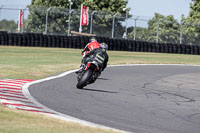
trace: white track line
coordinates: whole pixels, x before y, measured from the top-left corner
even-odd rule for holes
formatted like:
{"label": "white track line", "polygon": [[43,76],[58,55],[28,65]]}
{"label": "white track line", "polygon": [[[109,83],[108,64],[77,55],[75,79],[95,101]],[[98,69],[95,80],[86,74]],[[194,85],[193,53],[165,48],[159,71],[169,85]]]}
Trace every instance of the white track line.
{"label": "white track line", "polygon": [[21,91],[21,93],[13,92],[2,90],[0,90],[0,94],[3,95],[3,94],[7,94],[15,96],[20,96],[24,97],[24,95],[23,95]]}
{"label": "white track line", "polygon": [[0,88],[10,88],[17,89],[21,89],[21,86],[15,86],[9,85],[3,84],[5,85],[0,84]]}
{"label": "white track line", "polygon": [[16,101],[24,103],[27,103],[34,104],[34,103],[27,100],[22,99],[24,100],[20,100],[16,98],[9,98],[5,96],[0,96],[0,101],[3,100],[12,101]]}
{"label": "white track line", "polygon": [[18,107],[28,107],[36,109],[43,109],[40,107],[35,106],[35,104],[31,103],[33,104],[28,103],[24,103],[17,101],[3,100],[1,100],[0,103],[6,105],[12,105]]}
{"label": "white track line", "polygon": [[7,82],[29,82],[33,80],[29,80],[17,79],[1,79],[0,82],[2,81]]}

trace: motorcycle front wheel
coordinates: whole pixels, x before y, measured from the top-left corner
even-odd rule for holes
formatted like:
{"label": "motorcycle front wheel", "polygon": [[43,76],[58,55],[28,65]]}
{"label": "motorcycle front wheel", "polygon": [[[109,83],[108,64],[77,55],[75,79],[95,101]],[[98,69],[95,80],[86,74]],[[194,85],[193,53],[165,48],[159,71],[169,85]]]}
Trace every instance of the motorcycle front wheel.
{"label": "motorcycle front wheel", "polygon": [[92,75],[92,70],[88,69],[84,74],[80,80],[79,80],[77,85],[75,86],[79,89],[83,89],[82,88],[87,85],[87,83],[90,79]]}

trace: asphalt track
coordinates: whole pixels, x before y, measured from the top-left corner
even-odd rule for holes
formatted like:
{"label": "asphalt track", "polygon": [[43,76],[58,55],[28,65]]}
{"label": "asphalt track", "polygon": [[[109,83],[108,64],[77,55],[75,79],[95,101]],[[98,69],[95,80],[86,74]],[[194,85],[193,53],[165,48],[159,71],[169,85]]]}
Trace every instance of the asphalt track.
{"label": "asphalt track", "polygon": [[126,66],[108,67],[105,71],[95,83],[86,87],[81,90],[75,87],[77,82],[75,72],[62,77],[54,79],[31,85],[29,89],[30,94],[40,103],[51,109],[64,114],[84,120],[122,130],[138,133],[200,133],[200,66],[168,65],[137,65],[135,66]]}

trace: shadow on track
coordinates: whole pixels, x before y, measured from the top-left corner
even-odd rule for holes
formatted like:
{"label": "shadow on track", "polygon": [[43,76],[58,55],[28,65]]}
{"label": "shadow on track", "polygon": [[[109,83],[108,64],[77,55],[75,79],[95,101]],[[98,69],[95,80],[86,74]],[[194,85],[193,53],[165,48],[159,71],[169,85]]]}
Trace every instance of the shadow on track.
{"label": "shadow on track", "polygon": [[85,88],[83,88],[78,90],[82,90],[95,92],[108,93],[117,93],[119,92],[115,92],[103,90],[91,89]]}
{"label": "shadow on track", "polygon": [[102,78],[98,78],[98,80],[108,80],[110,79]]}

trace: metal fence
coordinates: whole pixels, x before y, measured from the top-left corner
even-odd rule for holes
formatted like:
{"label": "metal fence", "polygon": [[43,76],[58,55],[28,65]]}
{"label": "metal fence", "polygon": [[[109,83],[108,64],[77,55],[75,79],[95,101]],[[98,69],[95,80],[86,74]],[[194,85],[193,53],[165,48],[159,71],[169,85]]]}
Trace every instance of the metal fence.
{"label": "metal fence", "polygon": [[[160,19],[155,22],[154,21],[155,25],[153,31],[149,26],[149,21],[153,18],[149,17],[133,16],[125,14],[114,14],[109,12],[105,12],[89,11],[89,22],[87,26],[84,26],[82,32],[90,34],[95,34],[98,36],[102,36],[114,38],[122,38],[141,41],[157,42],[162,43],[171,43],[190,44],[194,44],[199,45],[200,39],[200,32],[196,32],[192,35],[192,28],[197,28],[200,26],[194,23],[182,22],[178,22],[176,27],[173,26],[175,22],[164,22]],[[20,30],[18,29],[19,15],[19,9],[15,8],[8,8],[0,6],[0,30],[5,30],[11,32],[30,32],[48,34],[55,34],[70,35],[70,31],[79,31],[80,10],[71,9],[57,8],[53,7],[49,8],[36,7],[32,7],[21,9],[24,11],[23,22],[23,26]],[[188,27],[191,28],[191,32],[188,31]]]}

